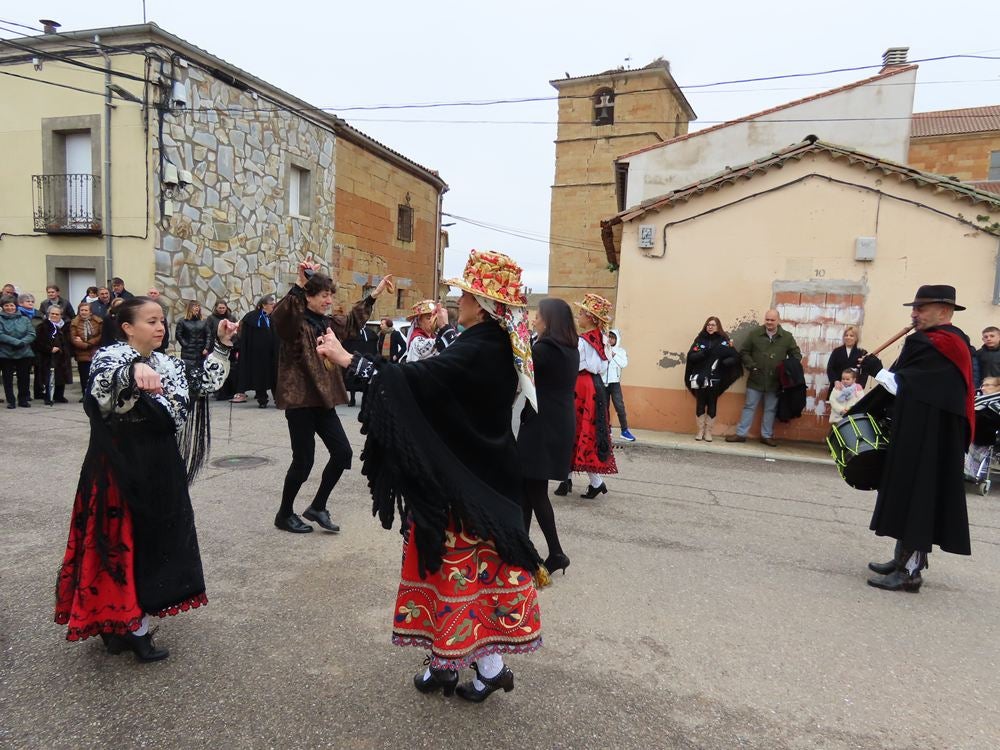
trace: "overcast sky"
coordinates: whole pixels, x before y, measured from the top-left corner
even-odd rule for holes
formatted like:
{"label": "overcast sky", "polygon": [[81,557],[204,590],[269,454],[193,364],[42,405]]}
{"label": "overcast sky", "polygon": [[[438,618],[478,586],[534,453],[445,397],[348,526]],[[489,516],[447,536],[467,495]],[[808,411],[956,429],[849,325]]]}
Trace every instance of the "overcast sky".
{"label": "overcast sky", "polygon": [[[630,2],[417,2],[321,3],[304,0],[170,0],[146,0],[147,20],[320,107],[336,107],[343,119],[419,163],[439,171],[450,186],[444,211],[539,238],[537,242],[458,222],[449,229],[452,244],[446,258],[446,273],[459,274],[469,248],[491,248],[511,254],[526,268],[526,283],[538,292],[547,286],[547,238],[551,185],[554,173],[555,101],[475,107],[344,112],[349,106],[462,101],[555,96],[548,80],[594,73],[621,65],[639,67],[663,55],[680,86],[881,63],[881,53],[889,46],[910,46],[910,60],[954,54],[1000,55],[995,0],[967,2],[949,19],[951,5],[923,0],[902,3],[840,2],[824,10],[810,3],[719,0],[710,3]],[[875,70],[686,91],[698,118],[692,129],[752,112],[874,74]],[[1000,104],[1000,60],[953,60],[921,63],[914,111]],[[34,25],[43,17],[59,21],[64,31],[143,22],[142,0],[82,3],[77,0],[9,0],[2,5],[0,19]]]}

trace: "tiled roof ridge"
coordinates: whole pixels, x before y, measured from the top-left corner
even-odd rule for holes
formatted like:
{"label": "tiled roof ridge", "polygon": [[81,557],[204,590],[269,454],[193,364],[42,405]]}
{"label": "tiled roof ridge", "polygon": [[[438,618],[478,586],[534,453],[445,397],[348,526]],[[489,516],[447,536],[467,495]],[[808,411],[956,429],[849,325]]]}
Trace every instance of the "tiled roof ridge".
{"label": "tiled roof ridge", "polygon": [[912,137],[916,138],[987,132],[1000,131],[1000,104],[914,113],[912,117]]}
{"label": "tiled roof ridge", "polygon": [[847,84],[779,105],[738,118],[721,123],[696,131],[675,137],[659,143],[644,147],[617,157],[616,161],[670,145],[675,143],[729,127],[736,124],[750,122],[760,117],[856,88],[902,73],[914,70],[918,68],[914,63],[884,70],[874,76]]}

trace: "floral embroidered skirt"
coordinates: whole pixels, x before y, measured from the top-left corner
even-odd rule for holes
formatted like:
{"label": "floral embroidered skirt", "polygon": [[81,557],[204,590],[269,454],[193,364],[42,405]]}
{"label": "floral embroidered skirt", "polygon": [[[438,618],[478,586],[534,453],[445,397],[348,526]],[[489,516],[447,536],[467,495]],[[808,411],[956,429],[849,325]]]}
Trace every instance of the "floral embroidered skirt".
{"label": "floral embroidered skirt", "polygon": [[447,531],[441,569],[422,580],[419,573],[415,535],[407,534],[393,625],[393,644],[404,646],[417,646],[431,651],[431,666],[436,669],[457,669],[468,666],[478,658],[493,653],[521,653],[533,651],[542,646],[540,610],[532,575],[523,568],[507,564],[501,559],[492,543],[456,531],[453,524]]}
{"label": "floral embroidered skirt", "polygon": [[[179,544],[170,539],[173,526],[186,537],[193,536],[193,514],[188,525],[186,516],[190,515],[190,500],[186,503],[188,512],[175,513],[175,520],[159,524],[139,523],[121,496],[117,484],[109,474],[102,492],[95,482],[87,493],[78,490],[73,509],[67,545],[56,587],[55,623],[67,625],[67,640],[76,641],[100,634],[124,634],[138,629],[145,614],[162,617],[207,604],[196,539],[186,538]],[[140,537],[161,539],[167,544],[149,543],[143,551]],[[143,558],[154,556],[158,561],[146,563]]]}
{"label": "floral embroidered skirt", "polygon": [[[597,409],[596,394],[593,375],[586,371],[581,371],[577,377],[575,389],[576,429],[571,471],[610,475],[619,473],[612,447],[605,462],[600,460],[597,453]],[[607,443],[611,446],[611,436],[610,423],[606,417],[603,421],[607,426]]]}

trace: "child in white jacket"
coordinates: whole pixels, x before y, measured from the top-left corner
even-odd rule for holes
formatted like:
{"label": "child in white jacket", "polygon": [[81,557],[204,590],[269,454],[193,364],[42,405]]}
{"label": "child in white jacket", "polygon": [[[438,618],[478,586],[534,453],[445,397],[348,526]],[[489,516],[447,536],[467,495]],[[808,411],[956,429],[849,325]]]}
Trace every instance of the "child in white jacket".
{"label": "child in white jacket", "polygon": [[628,364],[627,352],[621,345],[620,335],[618,329],[612,329],[609,333],[608,339],[609,345],[607,349],[608,357],[608,366],[602,377],[605,385],[609,403],[614,405],[620,425],[622,439],[633,443],[636,439],[628,429],[627,416],[620,384],[621,380],[621,372]]}
{"label": "child in white jacket", "polygon": [[845,417],[847,412],[864,394],[864,389],[857,381],[857,373],[852,369],[847,369],[842,372],[841,380],[835,382],[829,399],[830,409],[830,423],[838,422]]}

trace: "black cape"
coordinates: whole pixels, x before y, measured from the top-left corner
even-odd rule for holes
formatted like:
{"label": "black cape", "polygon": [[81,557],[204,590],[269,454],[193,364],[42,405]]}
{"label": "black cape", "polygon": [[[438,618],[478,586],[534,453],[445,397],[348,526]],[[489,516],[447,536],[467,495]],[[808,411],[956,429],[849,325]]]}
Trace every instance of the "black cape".
{"label": "black cape", "polygon": [[277,344],[272,321],[270,326],[261,319],[262,311],[254,309],[242,318],[240,325],[238,391],[243,392],[251,390],[257,393],[257,397],[269,390],[273,392],[276,384],[277,372]]}
{"label": "black cape", "polygon": [[[964,454],[969,441],[971,428],[967,414],[967,401],[971,388],[965,374],[933,344],[927,333],[942,331],[957,335],[969,350],[968,373],[971,378],[971,349],[966,335],[954,326],[947,325],[913,333],[907,338],[900,356],[890,370],[896,375],[898,387],[896,398],[887,406],[892,422],[890,443],[870,527],[878,535],[892,537],[901,541],[905,550],[930,552],[934,543],[949,553],[971,555],[963,469]],[[876,389],[852,408],[851,413],[873,410],[886,401],[884,389]]]}
{"label": "black cape", "polygon": [[708,334],[702,331],[693,342],[687,353],[684,378],[685,386],[692,392],[692,376],[696,376],[704,389],[703,383],[718,380],[718,384],[714,387],[717,393],[721,394],[743,376],[743,369],[738,350],[719,334]]}
{"label": "black cape", "polygon": [[371,379],[359,418],[366,441],[361,458],[373,500],[373,515],[378,515],[384,528],[392,528],[395,510],[410,521],[418,548],[421,575],[440,569],[446,529],[451,521],[480,538],[492,540],[502,560],[534,572],[542,562],[525,529],[521,509],[522,480],[510,419],[517,382],[508,334],[492,320],[467,328],[449,348],[428,360],[396,365],[380,359],[377,374]]}
{"label": "black cape", "polygon": [[535,384],[540,411],[536,412],[530,403],[526,403],[521,414],[521,424],[517,439],[517,445],[523,476],[527,478],[565,480],[569,474],[572,462],[576,422],[575,397],[575,386],[579,369],[579,352],[577,346],[561,344],[550,338],[542,337],[531,347],[535,368]]}

